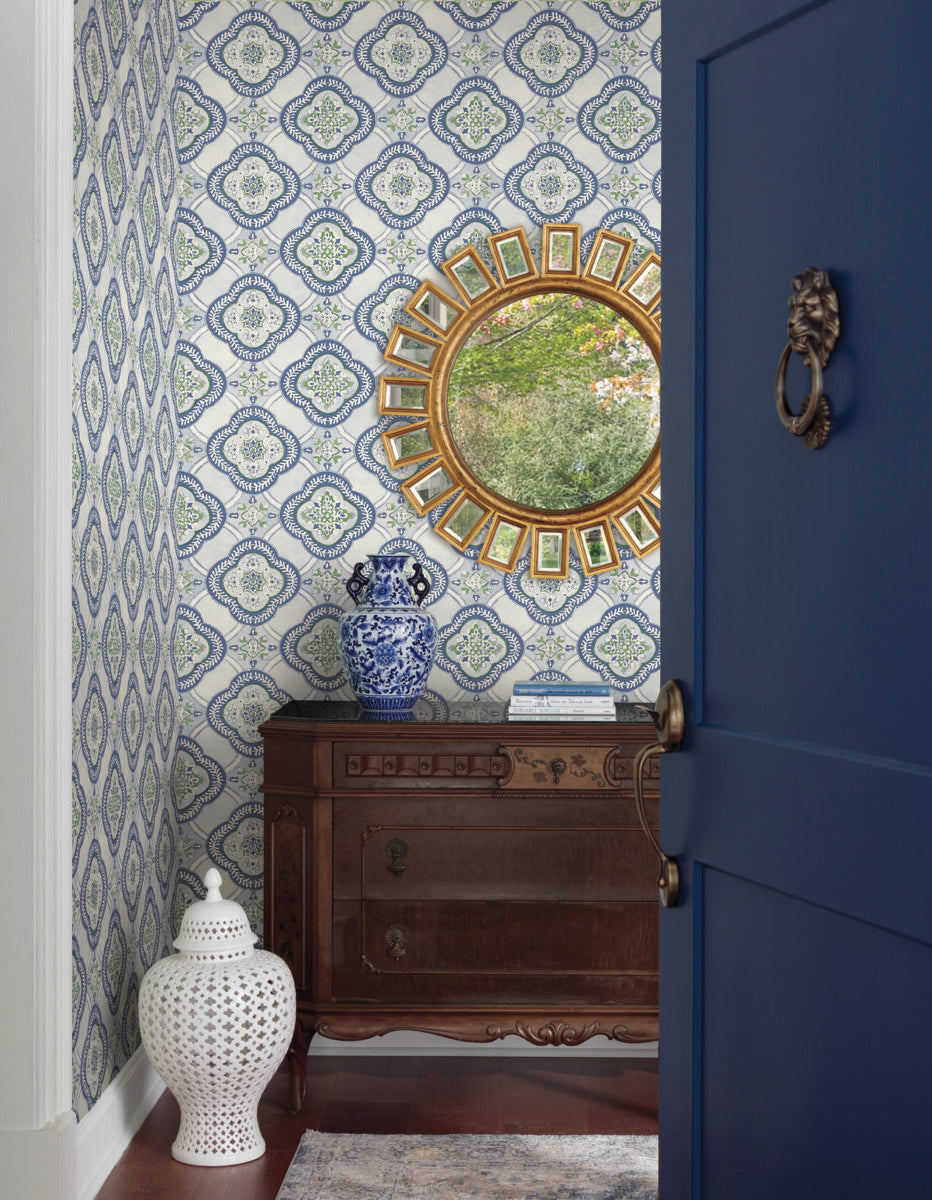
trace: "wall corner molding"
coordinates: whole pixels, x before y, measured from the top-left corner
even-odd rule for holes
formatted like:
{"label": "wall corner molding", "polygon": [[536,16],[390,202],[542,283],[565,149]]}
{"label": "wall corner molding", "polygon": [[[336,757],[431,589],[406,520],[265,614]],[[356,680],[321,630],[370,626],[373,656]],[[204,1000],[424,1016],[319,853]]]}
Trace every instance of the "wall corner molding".
{"label": "wall corner molding", "polygon": [[141,1046],[77,1127],[76,1150],[76,1200],[92,1200],[165,1089],[165,1084],[152,1066]]}

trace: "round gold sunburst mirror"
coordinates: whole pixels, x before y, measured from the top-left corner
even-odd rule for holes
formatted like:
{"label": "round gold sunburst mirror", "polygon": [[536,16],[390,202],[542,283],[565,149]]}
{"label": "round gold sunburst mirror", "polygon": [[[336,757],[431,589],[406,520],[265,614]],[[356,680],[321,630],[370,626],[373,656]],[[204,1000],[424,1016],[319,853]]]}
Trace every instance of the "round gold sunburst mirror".
{"label": "round gold sunburst mirror", "polygon": [[473,245],[466,246],[441,265],[457,296],[425,281],[403,309],[421,328],[398,323],[388,339],[384,360],[408,373],[380,378],[379,414],[405,419],[381,433],[390,468],[417,468],[400,486],[420,516],[447,502],[436,532],[461,550],[477,544],[479,562],[502,571],[513,571],[529,537],[532,576],[563,579],[568,573],[571,542],[587,575],[619,567],[618,536],[639,558],[658,546],[660,538],[660,258],[653,252],[634,262],[632,239],[599,229],[582,265],[580,225],[550,223],[543,226],[540,268],[520,227],[488,237],[494,274]]}

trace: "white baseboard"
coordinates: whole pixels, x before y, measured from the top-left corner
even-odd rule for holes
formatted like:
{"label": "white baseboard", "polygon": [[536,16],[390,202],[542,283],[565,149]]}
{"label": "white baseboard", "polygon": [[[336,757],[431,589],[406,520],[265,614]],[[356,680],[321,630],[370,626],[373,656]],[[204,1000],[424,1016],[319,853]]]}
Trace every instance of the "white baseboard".
{"label": "white baseboard", "polygon": [[76,1200],[92,1200],[165,1089],[165,1084],[150,1063],[141,1046],[121,1071],[77,1128],[77,1175]]}
{"label": "white baseboard", "polygon": [[14,1197],[18,1200],[75,1200],[75,1154],[76,1126],[73,1112],[68,1110],[46,1126],[35,1130],[0,1130],[0,1191],[4,1197]]}
{"label": "white baseboard", "polygon": [[536,1046],[516,1034],[492,1043],[470,1043],[425,1033],[399,1031],[372,1038],[355,1041],[344,1041],[315,1036],[310,1043],[309,1056],[347,1056],[357,1054],[374,1055],[488,1056],[510,1057],[523,1056],[579,1056],[657,1058],[658,1042],[628,1043],[612,1041],[604,1037],[594,1037],[578,1046]]}

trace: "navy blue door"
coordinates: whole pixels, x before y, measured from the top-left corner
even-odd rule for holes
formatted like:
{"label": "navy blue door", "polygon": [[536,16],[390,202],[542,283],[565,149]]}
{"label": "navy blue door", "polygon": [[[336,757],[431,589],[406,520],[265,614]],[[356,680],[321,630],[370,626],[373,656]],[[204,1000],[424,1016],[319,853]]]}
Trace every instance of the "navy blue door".
{"label": "navy blue door", "polygon": [[[683,870],[683,900],[661,919],[661,1200],[766,1200],[922,1198],[932,1195],[932,717],[930,678],[932,471],[932,68],[932,16],[927,0],[838,0],[800,5],[781,0],[664,0],[663,675],[681,680],[687,703],[686,745],[662,762],[662,838]],[[825,448],[812,451],[779,424],[773,382],[783,347],[793,277],[811,266],[827,270],[840,298],[841,336],[824,378],[834,425]],[[791,407],[800,408],[811,378],[794,354],[786,378]]]}

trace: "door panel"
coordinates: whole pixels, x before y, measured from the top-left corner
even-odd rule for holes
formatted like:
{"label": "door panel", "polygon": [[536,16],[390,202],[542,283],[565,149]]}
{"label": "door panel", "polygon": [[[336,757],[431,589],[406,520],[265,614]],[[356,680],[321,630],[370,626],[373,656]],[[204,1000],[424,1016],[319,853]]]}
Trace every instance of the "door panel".
{"label": "door panel", "polygon": [[[723,1200],[928,1194],[932,1162],[918,1123],[932,1104],[925,1064],[932,1049],[927,1017],[932,1000],[932,908],[924,901],[926,852],[932,841],[932,740],[928,733],[928,520],[932,512],[930,350],[926,273],[932,260],[926,148],[932,105],[926,80],[932,16],[918,0],[887,7],[860,0],[796,5],[778,0],[664,0],[664,676],[681,679],[687,702],[687,738],[682,753],[664,758],[661,769],[661,842],[680,862],[684,882],[680,907],[661,914],[661,1192],[663,1200]],[[825,448],[813,452],[785,431],[774,410],[774,376],[784,344],[792,278],[810,266],[827,269],[840,298],[841,336],[824,376],[834,424]],[[796,411],[809,388],[809,373],[795,354],[787,385]]]}

